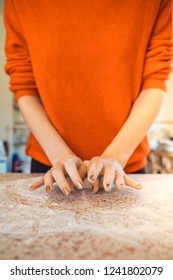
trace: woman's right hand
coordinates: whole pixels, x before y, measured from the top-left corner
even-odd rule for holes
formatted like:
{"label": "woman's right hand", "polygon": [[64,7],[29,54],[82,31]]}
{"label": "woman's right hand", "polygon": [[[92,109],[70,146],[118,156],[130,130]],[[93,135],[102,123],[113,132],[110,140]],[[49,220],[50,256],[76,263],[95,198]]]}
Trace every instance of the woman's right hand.
{"label": "woman's right hand", "polygon": [[47,173],[35,182],[31,188],[33,190],[45,185],[48,192],[52,192],[54,180],[56,182],[64,194],[68,195],[72,190],[69,185],[68,181],[66,180],[66,176],[69,177],[78,188],[82,188],[83,186],[81,177],[78,172],[78,168],[81,166],[82,160],[76,156],[67,144],[64,139],[52,123],[47,114],[41,100],[38,96],[23,96],[18,100],[18,104],[25,121],[33,135],[40,145],[51,163],[52,167]]}
{"label": "woman's right hand", "polygon": [[[45,175],[41,177],[31,186],[31,190],[35,190],[40,187],[44,185],[46,186],[46,191],[50,193],[53,189],[53,184],[55,181],[61,190],[65,195],[69,195],[74,188],[74,184],[78,189],[83,189],[83,183],[82,179],[85,177],[86,173],[86,168],[82,165],[82,161],[80,158],[73,154],[69,154],[60,158]],[[70,177],[71,184],[67,181],[66,176]]]}

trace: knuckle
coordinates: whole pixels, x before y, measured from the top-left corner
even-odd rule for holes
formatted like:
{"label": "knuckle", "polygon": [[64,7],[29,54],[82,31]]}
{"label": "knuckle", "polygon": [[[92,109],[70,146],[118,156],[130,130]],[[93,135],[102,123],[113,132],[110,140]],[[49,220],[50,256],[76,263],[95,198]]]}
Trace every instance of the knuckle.
{"label": "knuckle", "polygon": [[89,173],[94,173],[97,168],[97,165],[93,164],[94,165],[91,165],[89,169]]}
{"label": "knuckle", "polygon": [[64,167],[69,169],[70,167],[75,165],[80,166],[82,164],[82,160],[76,156],[74,155],[72,156],[71,156],[65,159],[64,163]]}
{"label": "knuckle", "polygon": [[87,168],[89,164],[89,160],[85,160],[81,163]]}
{"label": "knuckle", "polygon": [[46,172],[43,177],[44,181],[47,177],[48,175]]}
{"label": "knuckle", "polygon": [[101,160],[99,156],[95,156],[97,157],[93,157],[91,160],[91,164],[94,164],[95,162],[95,164],[100,162],[100,160]]}
{"label": "knuckle", "polygon": [[49,174],[51,173],[50,170],[46,172],[43,177],[44,178],[51,175]]}
{"label": "knuckle", "polygon": [[93,162],[90,167],[89,171],[92,172],[97,172],[101,170],[102,168],[102,164],[99,162]]}
{"label": "knuckle", "polygon": [[67,168],[68,168],[75,165],[75,162],[73,158],[68,158],[68,159],[64,161],[64,167]]}
{"label": "knuckle", "polygon": [[81,159],[75,155],[72,155],[68,157],[67,160],[72,161],[81,161]]}
{"label": "knuckle", "polygon": [[51,171],[52,176],[54,177],[56,173],[55,170],[55,168],[52,168]]}
{"label": "knuckle", "polygon": [[51,173],[52,174],[56,174],[54,173],[58,170],[62,170],[63,168],[63,164],[61,162],[57,162],[55,166],[52,167],[50,171]]}
{"label": "knuckle", "polygon": [[105,169],[105,173],[107,173],[107,175],[114,175],[115,173],[115,171],[113,167],[109,167]]}

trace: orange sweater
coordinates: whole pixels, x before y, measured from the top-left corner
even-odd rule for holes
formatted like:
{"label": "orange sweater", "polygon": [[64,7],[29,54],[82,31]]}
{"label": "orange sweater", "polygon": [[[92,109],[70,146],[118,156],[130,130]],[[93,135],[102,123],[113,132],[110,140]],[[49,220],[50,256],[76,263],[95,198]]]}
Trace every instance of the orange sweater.
{"label": "orange sweater", "polygon": [[[7,33],[6,42],[6,54],[7,58],[6,71],[11,76],[10,88],[16,95],[16,100],[25,95],[39,95],[43,105],[52,123],[72,150],[82,159],[90,159],[94,156],[101,154],[114,138],[126,120],[134,102],[142,89],[153,88],[159,88],[165,90],[165,81],[168,77],[172,57],[171,28],[171,16],[172,0],[135,0],[131,1],[127,0],[122,1],[110,0],[73,0],[69,1],[53,0],[36,1],[14,0],[6,0],[4,16]],[[126,172],[132,172],[144,166],[149,148],[146,136],[137,148],[127,163]],[[35,159],[45,164],[51,164],[44,152],[31,133],[26,148],[26,153]]]}

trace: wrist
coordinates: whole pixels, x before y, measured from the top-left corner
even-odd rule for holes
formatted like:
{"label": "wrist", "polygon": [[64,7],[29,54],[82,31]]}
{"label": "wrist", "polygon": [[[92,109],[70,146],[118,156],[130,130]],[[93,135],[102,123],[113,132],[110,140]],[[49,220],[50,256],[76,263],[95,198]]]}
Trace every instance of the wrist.
{"label": "wrist", "polygon": [[53,166],[59,161],[67,157],[74,155],[74,154],[70,149],[66,149],[62,151],[61,152],[56,154],[55,152],[52,156],[49,156],[49,160],[50,160],[52,166]]}
{"label": "wrist", "polygon": [[113,157],[120,163],[123,168],[125,167],[128,160],[130,156],[126,153],[121,151],[118,151],[114,149],[110,149],[109,147],[107,148],[106,148],[104,152],[103,151],[102,156],[109,157]]}

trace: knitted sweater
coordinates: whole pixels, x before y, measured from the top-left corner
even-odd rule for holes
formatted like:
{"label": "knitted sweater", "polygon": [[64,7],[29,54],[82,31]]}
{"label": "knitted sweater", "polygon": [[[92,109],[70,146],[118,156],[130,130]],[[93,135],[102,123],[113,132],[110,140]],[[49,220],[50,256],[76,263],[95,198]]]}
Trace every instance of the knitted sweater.
{"label": "knitted sweater", "polygon": [[[17,102],[20,97],[27,95],[39,96],[51,122],[72,150],[82,159],[90,159],[101,154],[112,141],[125,122],[137,97],[142,89],[156,88],[165,90],[165,81],[168,77],[172,56],[171,29],[171,18],[172,0],[125,0],[121,1],[117,0],[51,0],[31,1],[19,0],[5,0],[4,19],[7,33],[5,46],[7,61],[5,69],[10,76],[10,88],[15,94]],[[145,165],[149,147],[146,136],[136,149],[130,158],[125,169],[126,172],[133,172]],[[26,153],[35,159],[50,166],[49,160],[41,147],[32,134],[30,134],[26,148]]]}

